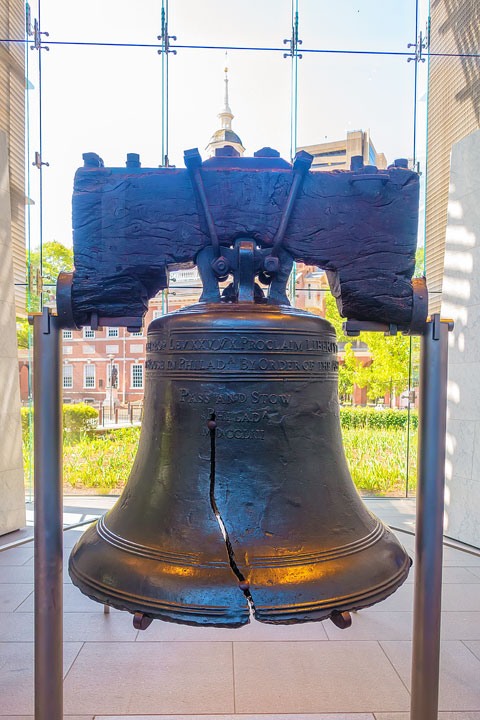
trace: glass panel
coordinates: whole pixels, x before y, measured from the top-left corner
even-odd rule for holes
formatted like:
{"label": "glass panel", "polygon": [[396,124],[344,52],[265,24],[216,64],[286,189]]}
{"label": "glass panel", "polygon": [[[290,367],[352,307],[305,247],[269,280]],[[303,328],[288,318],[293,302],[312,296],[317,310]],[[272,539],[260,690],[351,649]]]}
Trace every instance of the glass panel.
{"label": "glass panel", "polygon": [[45,159],[49,161],[49,167],[44,169],[44,199],[43,216],[45,241],[57,240],[68,247],[72,245],[72,187],[75,170],[83,165],[82,154],[86,152],[96,152],[103,158],[106,166],[125,167],[127,152],[139,152],[143,167],[158,167],[161,161],[161,138],[159,128],[159,118],[161,114],[161,91],[152,81],[152,72],[160,71],[160,59],[155,49],[52,46],[50,52],[43,55],[43,142]]}
{"label": "glass panel", "polygon": [[[415,41],[415,0],[404,0],[400,3],[396,0],[369,0],[363,3],[353,0],[343,0],[341,7],[327,2],[305,2],[299,1],[299,35],[304,44],[299,50],[314,48],[352,52],[359,51],[407,52],[407,44]],[[353,72],[359,56],[354,55],[347,59]]]}
{"label": "glass panel", "polygon": [[[353,479],[359,491],[365,495],[394,496],[407,494],[407,482],[412,487],[411,476],[415,474],[415,437],[409,430],[416,421],[416,414],[409,406],[410,339],[402,336],[387,338],[378,333],[363,333],[357,338],[345,337],[334,299],[330,293],[325,273],[297,262],[295,270],[295,305],[328,318],[335,326],[339,340],[339,391],[341,407],[341,420],[345,450]],[[415,63],[408,63],[406,56],[346,55],[305,55],[299,63],[298,86],[298,146],[314,154],[314,167],[321,171],[350,169],[350,156],[362,154],[365,162],[383,169],[396,158],[405,157],[413,167],[415,75]],[[328,99],[328,114],[322,110]]]}
{"label": "glass panel", "polygon": [[232,129],[241,139],[246,155],[252,156],[257,149],[267,146],[277,149],[284,158],[289,159],[290,105],[290,62],[279,53],[269,53],[229,51],[227,60],[223,51],[203,51],[184,50],[170,58],[169,115],[169,155],[171,163],[184,168],[183,153],[186,148],[198,147],[203,158],[208,157],[207,146],[214,132],[222,128],[218,116],[224,104],[224,68],[228,66],[229,92],[229,104],[233,114]]}
{"label": "glass panel", "polygon": [[[297,146],[308,150],[308,146],[344,141],[349,133],[364,132],[364,161],[368,163],[370,142],[378,153],[383,153],[390,164],[395,158],[412,158],[413,132],[414,64],[408,63],[405,57],[376,56],[324,55],[305,55],[299,63],[298,86],[298,133]],[[347,148],[347,157],[317,157],[314,162],[342,162],[349,159],[350,154]],[[345,165],[323,166],[327,169],[344,169]],[[323,152],[336,148],[324,147]]]}
{"label": "glass panel", "polygon": [[295,300],[296,306],[324,317],[335,326],[339,348],[339,390],[340,416],[345,450],[353,480],[360,493],[367,496],[402,496],[414,490],[416,473],[416,439],[418,392],[418,351],[414,340],[411,366],[410,361],[410,338],[399,335],[387,338],[377,332],[363,333],[356,339],[343,335],[341,319],[324,273],[314,268],[297,263],[296,272]]}
{"label": "glass panel", "polygon": [[[255,0],[245,0],[227,3],[223,0],[209,0],[207,6],[195,0],[176,0],[169,4],[169,26],[172,33],[177,36],[177,44],[184,45],[271,47],[282,48],[284,38],[289,38],[291,31],[291,0],[263,0],[259,3]],[[196,58],[200,60],[200,53],[196,53]]]}
{"label": "glass panel", "polygon": [[165,306],[164,304],[165,314],[181,309],[181,308],[198,302],[201,294],[201,290],[198,286],[194,287],[184,287],[184,288],[175,286],[175,289],[170,289],[165,294]]}
{"label": "glass panel", "polygon": [[[284,158],[290,157],[292,112],[291,101],[298,99],[298,147],[348,138],[347,133],[360,129],[365,131],[366,160],[379,163],[373,148],[390,162],[397,156],[417,161],[422,172],[425,168],[426,92],[427,64],[417,64],[417,113],[414,117],[414,62],[407,63],[408,46],[425,23],[428,3],[422,0],[416,24],[415,0],[371,0],[366,4],[345,0],[340,10],[323,2],[272,0],[225,3],[211,0],[207,8],[196,0],[175,0],[169,6],[169,33],[177,36],[178,55],[169,54],[168,121],[168,155],[170,164],[183,168],[183,150],[198,146],[204,158],[211,134],[220,127],[217,115],[223,104],[225,65],[229,68],[229,101],[234,115],[233,126],[249,155],[266,144],[279,150]],[[44,277],[43,301],[50,302],[54,293],[48,281],[48,249],[39,250],[40,243],[55,240],[71,248],[71,192],[73,175],[84,151],[97,151],[109,166],[124,166],[126,152],[140,152],[142,167],[157,167],[162,161],[162,59],[158,54],[162,2],[146,0],[136,6],[126,0],[85,1],[76,4],[74,19],[69,4],[42,0],[42,30],[49,31],[50,51],[41,53],[43,122],[40,142],[38,50],[28,51],[28,100],[27,195],[34,203],[27,208],[27,237],[34,250],[32,277],[41,264]],[[401,339],[376,338],[341,341],[341,397],[344,418],[350,404],[371,406],[371,418],[389,414],[374,407],[390,402],[406,408],[418,381],[418,342]],[[362,431],[350,428],[345,447],[361,490],[374,493],[405,492],[414,488],[416,436],[413,409],[407,424],[374,439],[372,419]],[[323,272],[297,264],[289,285],[293,305],[332,318],[333,301]],[[390,347],[401,346],[403,373],[395,398],[361,386],[375,346],[380,354]],[[119,413],[126,408],[125,388],[129,386],[142,392],[146,331],[129,334],[121,327],[117,344],[133,359],[118,362]],[[197,272],[181,270],[171,273],[169,289],[153,300],[144,327],[154,318],[196,302],[201,294]],[[65,355],[75,357],[79,343],[88,342],[103,364],[92,365],[96,387],[106,397],[111,366],[107,361],[107,339],[117,342],[111,331],[102,330],[83,340],[80,331],[66,338]],[[298,92],[291,80],[291,57],[282,57],[289,49],[293,13],[298,5],[302,60],[298,60]],[[348,152],[337,154],[325,147],[317,153],[316,166],[340,170]],[[272,52],[232,50],[187,49],[181,45],[277,48]],[[83,399],[101,409],[101,403],[93,393],[66,396],[64,401]],[[66,390],[73,390],[77,381],[73,365],[63,365],[68,378]],[[36,150],[50,166],[32,167]],[[366,466],[388,456],[380,472]],[[80,43],[125,44],[129,47],[98,47]],[[38,309],[40,299],[32,292],[29,307]],[[410,385],[404,387],[406,366],[410,367]],[[315,53],[310,50],[342,50],[346,53]],[[66,478],[72,478],[73,469],[66,460]],[[368,53],[396,53],[400,55],[364,55]],[[424,223],[420,223],[420,238],[423,243]],[[80,372],[78,382],[83,385],[84,375]],[[113,394],[108,399],[114,412]],[[138,43],[153,47],[130,47]]]}
{"label": "glass panel", "polygon": [[[98,3],[94,0],[83,0],[74,4],[58,2],[57,0],[41,0],[42,20],[42,28],[49,32],[49,41],[54,42],[87,43],[123,43],[128,44],[145,43],[158,44],[157,37],[161,31],[161,9],[162,3],[157,0],[143,0],[135,5],[128,0],[102,0]],[[80,50],[86,49],[80,45]]]}

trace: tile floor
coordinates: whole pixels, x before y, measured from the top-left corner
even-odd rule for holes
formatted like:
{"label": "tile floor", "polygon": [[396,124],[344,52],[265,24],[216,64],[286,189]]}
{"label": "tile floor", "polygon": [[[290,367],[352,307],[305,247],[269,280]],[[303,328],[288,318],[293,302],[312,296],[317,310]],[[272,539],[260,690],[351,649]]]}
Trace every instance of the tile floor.
{"label": "tile floor", "polygon": [[[156,621],[144,633],[132,628],[131,616],[113,610],[105,616],[102,606],[81,595],[64,577],[65,642],[64,647],[65,711],[67,720],[247,720],[408,720],[412,623],[413,576],[395,595],[376,607],[355,614],[351,629],[341,632],[331,622],[277,627],[253,623],[238,630],[200,629]],[[480,557],[452,548],[445,548],[440,705],[439,720],[480,720]],[[33,707],[33,547],[31,543],[0,552],[0,720],[32,720]],[[391,525],[411,531],[414,527],[414,500],[369,500],[369,507]],[[74,529],[64,532],[66,556],[83,529]],[[400,531],[401,542],[412,552],[414,538]],[[103,499],[99,511],[106,507]]]}

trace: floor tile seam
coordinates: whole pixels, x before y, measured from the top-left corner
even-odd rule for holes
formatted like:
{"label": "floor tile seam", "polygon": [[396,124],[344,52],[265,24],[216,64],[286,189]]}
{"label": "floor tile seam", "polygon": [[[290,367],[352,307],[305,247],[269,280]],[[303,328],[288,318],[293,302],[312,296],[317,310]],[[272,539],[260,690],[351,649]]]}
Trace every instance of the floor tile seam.
{"label": "floor tile seam", "polygon": [[[0,639],[0,645],[7,644],[35,644],[35,640],[33,636],[31,639]],[[88,643],[95,642],[95,641],[76,639],[64,639],[64,643],[80,643],[84,644]],[[133,640],[117,639],[113,639],[102,642],[109,643],[115,643],[124,642],[133,643]],[[0,713],[0,719],[2,716]]]}
{"label": "floor tile seam", "polygon": [[28,600],[34,593],[34,587],[31,592],[18,604],[12,612],[15,613],[20,608],[22,604]]}
{"label": "floor tile seam", "polygon": [[[233,713],[214,713],[216,714],[198,712],[193,714],[177,714],[165,713],[167,714],[136,713],[133,717],[131,714],[127,715],[111,715],[103,713],[92,716],[86,716],[90,720],[98,720],[101,718],[123,718],[127,719],[132,717],[139,718],[145,717],[148,718],[158,718],[169,717],[178,718],[178,720],[185,720],[202,717],[210,718],[212,717],[221,719],[225,717],[231,717]],[[299,714],[302,716],[309,716],[316,717],[324,715],[333,718],[337,716],[342,720],[346,715],[351,716],[352,720],[356,720],[356,716],[363,719],[368,715],[367,720],[376,720],[375,713],[367,712],[360,712],[346,713],[342,711],[336,711],[329,713],[321,713],[315,712],[303,712]],[[242,717],[246,717],[265,718],[268,720],[277,720],[279,714],[273,713],[257,713],[234,713],[241,720]],[[282,717],[293,720],[297,720],[299,713],[282,713]],[[65,720],[76,716],[64,715]],[[392,711],[400,716],[403,711]],[[0,719],[3,717],[17,717],[15,716],[4,716],[0,715]]]}
{"label": "floor tile seam", "polygon": [[76,661],[79,655],[86,643],[81,641],[80,646],[80,647],[75,655],[75,656],[63,678],[63,682],[64,684],[66,680]]}
{"label": "floor tile seam", "polygon": [[470,640],[467,641],[463,640],[458,641],[461,642],[468,651],[475,659],[478,662],[480,662],[480,657],[474,653],[472,649],[465,643],[470,642],[472,641]]}
{"label": "floor tile seam", "polygon": [[407,691],[409,698],[411,695],[410,691],[409,689],[395,666],[390,658],[386,652],[385,648],[383,647],[382,642],[387,642],[385,641],[377,641],[377,643],[380,647],[383,653],[387,659],[390,665],[399,679],[402,685],[405,689]]}
{"label": "floor tile seam", "polygon": [[[476,569],[479,567],[475,568],[475,566],[464,566],[464,569],[470,574],[474,577],[476,578],[477,582],[480,582],[480,577],[473,572],[472,573],[472,568]],[[478,583],[474,583],[472,584],[476,584]]]}
{"label": "floor tile seam", "polygon": [[[170,642],[171,643],[234,643],[261,643],[265,644],[270,643],[274,644],[282,642],[285,643],[325,643],[329,642],[328,638],[314,639],[278,639],[274,640],[257,638],[259,639],[218,639],[207,640],[203,639],[165,639],[161,638],[157,640],[136,641],[130,640],[87,640],[83,642],[111,643],[112,642],[138,642],[139,646],[150,643],[154,644]],[[354,640],[343,639],[335,642],[354,642]],[[369,640],[363,640],[363,642],[369,642]]]}
{"label": "floor tile seam", "polygon": [[232,681],[233,703],[233,711],[236,715],[236,693],[235,670],[235,660],[234,645],[234,641],[232,641],[231,644],[232,671]]}

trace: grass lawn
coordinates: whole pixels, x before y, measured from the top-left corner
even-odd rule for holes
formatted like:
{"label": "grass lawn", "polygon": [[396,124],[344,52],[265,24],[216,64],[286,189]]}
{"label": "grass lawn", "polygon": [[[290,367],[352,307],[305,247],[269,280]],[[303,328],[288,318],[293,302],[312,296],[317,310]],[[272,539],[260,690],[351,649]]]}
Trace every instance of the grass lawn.
{"label": "grass lawn", "polygon": [[[128,478],[136,452],[140,432],[139,428],[126,428],[103,433],[88,433],[71,440],[67,433],[64,448],[64,493],[75,492],[119,493]],[[404,428],[387,429],[365,427],[361,428],[343,428],[344,447],[354,483],[362,494],[373,495],[405,495],[407,457],[407,434]],[[417,431],[412,430],[410,440],[409,491],[415,491],[416,475]],[[28,467],[28,451],[25,447],[25,467]]]}

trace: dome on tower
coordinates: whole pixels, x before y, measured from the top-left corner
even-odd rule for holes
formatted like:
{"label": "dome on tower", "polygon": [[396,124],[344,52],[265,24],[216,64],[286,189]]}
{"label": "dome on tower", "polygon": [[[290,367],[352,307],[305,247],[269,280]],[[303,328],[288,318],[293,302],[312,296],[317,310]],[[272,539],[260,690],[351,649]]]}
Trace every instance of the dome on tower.
{"label": "dome on tower", "polygon": [[228,68],[225,68],[224,89],[224,103],[221,112],[217,115],[221,122],[221,128],[213,134],[206,149],[209,158],[214,156],[217,149],[222,148],[228,145],[232,146],[238,152],[240,156],[243,156],[245,149],[239,136],[232,130],[231,126],[232,120],[234,116],[229,105],[228,88]]}
{"label": "dome on tower", "polygon": [[[224,142],[228,144],[236,143],[242,145],[242,142],[240,138],[234,131],[230,129],[226,129],[222,128],[222,129],[216,131],[211,137],[209,145],[215,143]],[[220,145],[216,146],[220,148]]]}

